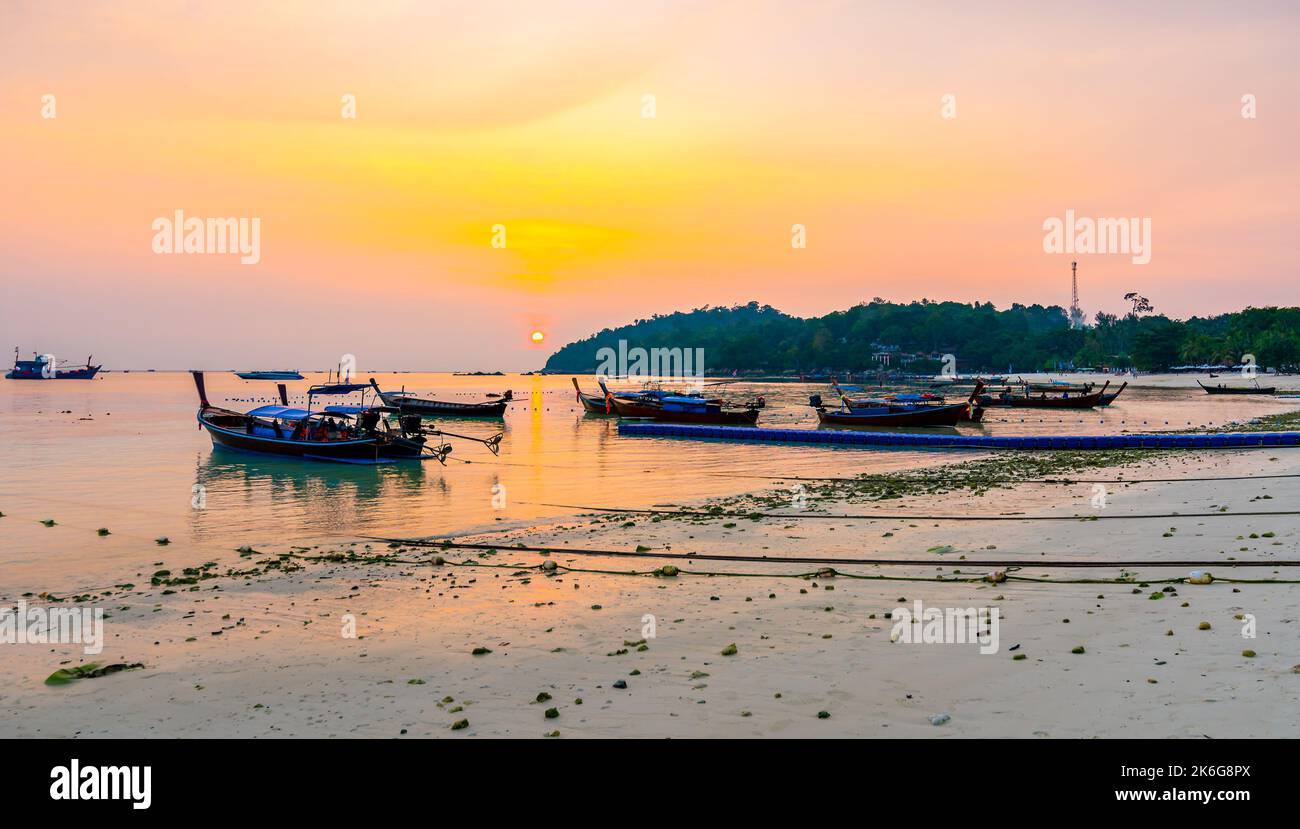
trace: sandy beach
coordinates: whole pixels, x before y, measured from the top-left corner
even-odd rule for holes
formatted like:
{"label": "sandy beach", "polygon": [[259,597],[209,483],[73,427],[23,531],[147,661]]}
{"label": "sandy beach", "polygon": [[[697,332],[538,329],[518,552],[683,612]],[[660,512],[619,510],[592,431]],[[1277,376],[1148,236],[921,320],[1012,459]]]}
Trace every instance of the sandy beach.
{"label": "sandy beach", "polygon": [[[73,646],[7,648],[0,737],[196,736],[223,737],[840,737],[1296,737],[1300,726],[1284,713],[1300,702],[1300,584],[1233,584],[1223,579],[1300,579],[1300,568],[1232,567],[1233,560],[1296,559],[1296,516],[1248,517],[1240,513],[1285,509],[1300,496],[1300,476],[1246,481],[1106,484],[1106,506],[1096,507],[1097,483],[1032,483],[875,499],[809,483],[802,511],[790,504],[791,481],[742,498],[676,507],[799,514],[888,514],[876,519],[681,517],[589,513],[539,526],[502,526],[456,535],[456,541],[500,545],[495,555],[366,542],[309,550],[264,550],[219,561],[212,572],[249,568],[257,573],[199,579],[194,585],[149,585],[167,551],[142,549],[140,567],[99,602],[110,611],[105,651],[92,659]],[[1300,475],[1300,454],[1283,449],[1172,454],[1056,476],[1090,480]],[[932,607],[999,608],[999,650],[982,655],[977,645],[892,642],[890,612],[919,600]],[[907,580],[982,577],[993,559],[1192,560],[1211,562],[1212,585],[1164,584],[1188,576],[1187,568],[1025,568],[1003,583]],[[660,560],[661,553],[919,559],[933,564],[903,566],[835,565],[841,575],[811,575],[826,564]],[[56,668],[88,662],[143,663],[144,667],[56,688],[42,682]],[[1099,520],[976,522],[908,519],[907,515],[1097,516]],[[382,562],[279,559],[348,552],[399,558]],[[563,547],[645,552],[644,559],[565,554]],[[1115,515],[1210,513],[1207,517],[1117,519]],[[678,575],[653,575],[665,562],[681,568]],[[510,546],[555,547],[549,556]],[[1256,636],[1243,638],[1243,626],[1253,615]]]}

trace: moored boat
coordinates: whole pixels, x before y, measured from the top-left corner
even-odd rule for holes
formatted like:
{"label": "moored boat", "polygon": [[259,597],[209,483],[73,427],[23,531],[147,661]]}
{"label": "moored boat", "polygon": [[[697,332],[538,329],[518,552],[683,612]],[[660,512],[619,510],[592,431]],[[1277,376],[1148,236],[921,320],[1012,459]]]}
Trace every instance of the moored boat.
{"label": "moored boat", "polygon": [[1272,395],[1276,393],[1276,387],[1260,387],[1257,380],[1255,386],[1236,387],[1220,384],[1216,386],[1206,386],[1197,379],[1198,385],[1209,394],[1214,395]]}
{"label": "moored boat", "polygon": [[582,392],[576,377],[572,378],[572,381],[576,392],[577,400],[582,406],[585,412],[600,415],[616,415],[611,401],[613,396],[607,390],[604,396]]}
{"label": "moored boat", "polygon": [[[900,405],[927,405],[934,406],[946,404],[945,396],[928,392],[898,392],[872,396],[846,393],[843,387],[833,383],[832,387],[839,393],[844,407],[855,410],[879,408],[882,401]],[[985,408],[968,399],[968,403],[963,410],[960,422],[982,422]],[[975,385],[981,387],[982,381]]]}
{"label": "moored boat", "polygon": [[1107,407],[1119,397],[1127,386],[1127,381],[1125,381],[1115,393],[1103,393],[1100,398],[1097,404],[1098,407]]}
{"label": "moored boat", "polygon": [[1009,387],[996,394],[983,395],[979,397],[980,406],[991,407],[1043,408],[1077,409],[1092,408],[1099,405],[1109,385],[1109,380],[1099,391],[1071,395],[1068,391],[1058,396],[1049,396],[1045,390],[1035,393],[1027,391],[1016,393]]}
{"label": "moored boat", "polygon": [[707,400],[700,397],[670,396],[645,397],[638,400],[611,397],[610,402],[618,415],[627,418],[644,418],[662,422],[707,425],[753,425],[758,420],[759,412],[757,408],[735,408],[714,400]]}
{"label": "moored boat", "polygon": [[314,460],[361,464],[376,464],[432,458],[444,463],[452,448],[446,443],[430,448],[417,422],[400,421],[400,429],[394,429],[384,414],[397,411],[388,407],[364,405],[364,394],[361,406],[327,406],[318,411],[311,411],[311,399],[318,394],[347,394],[368,388],[367,384],[337,384],[309,389],[307,409],[288,406],[284,385],[279,386],[281,404],[260,406],[247,412],[239,412],[214,406],[207,401],[203,372],[195,371],[193,375],[200,402],[196,417],[200,426],[208,432],[215,446],[238,451]]}
{"label": "moored boat", "polygon": [[45,354],[35,354],[32,360],[19,360],[19,349],[15,347],[15,361],[13,369],[4,375],[6,379],[93,379],[103,365],[92,365],[93,354],[84,365],[65,368],[59,368],[53,355]]}
{"label": "moored boat", "polygon": [[984,386],[978,381],[973,392],[965,402],[956,404],[946,403],[932,395],[894,395],[877,398],[853,398],[842,396],[840,409],[828,410],[823,404],[820,395],[810,396],[809,403],[816,411],[820,424],[880,427],[910,427],[955,426],[964,420],[980,420],[982,413],[974,403]]}
{"label": "moored boat", "polygon": [[300,380],[304,379],[303,375],[296,371],[261,371],[233,372],[242,379],[253,380]]}
{"label": "moored boat", "polygon": [[424,416],[483,417],[502,417],[509,403],[513,400],[512,391],[508,390],[502,394],[501,399],[475,403],[465,403],[428,399],[409,394],[403,390],[398,392],[387,392],[380,390],[374,378],[370,378],[370,385],[386,405],[398,409],[403,414],[412,414]]}

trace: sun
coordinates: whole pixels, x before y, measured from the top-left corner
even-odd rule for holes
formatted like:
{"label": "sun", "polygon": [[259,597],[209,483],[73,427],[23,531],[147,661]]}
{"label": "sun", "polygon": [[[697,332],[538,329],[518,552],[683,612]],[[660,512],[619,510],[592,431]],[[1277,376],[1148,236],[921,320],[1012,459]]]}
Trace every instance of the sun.
{"label": "sun", "polygon": [[545,339],[545,335],[541,330],[536,330],[531,333],[530,337],[533,343],[542,343]]}

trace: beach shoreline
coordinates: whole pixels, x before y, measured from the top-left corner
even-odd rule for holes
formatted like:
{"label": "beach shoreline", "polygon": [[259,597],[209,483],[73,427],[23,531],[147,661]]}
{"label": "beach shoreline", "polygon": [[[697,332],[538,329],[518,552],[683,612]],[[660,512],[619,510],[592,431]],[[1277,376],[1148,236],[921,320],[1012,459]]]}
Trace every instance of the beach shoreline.
{"label": "beach shoreline", "polygon": [[[1232,560],[1296,559],[1298,522],[1294,516],[1247,517],[1241,513],[1282,509],[1300,493],[1300,477],[1217,483],[1196,478],[1300,474],[1300,452],[1265,449],[1155,455],[1122,469],[1122,478],[1180,478],[1178,482],[1113,484],[1098,508],[1096,484],[1068,483],[922,492],[855,501],[810,489],[809,514],[892,514],[889,520],[581,515],[459,536],[457,540],[498,545],[496,554],[362,542],[296,551],[266,551],[239,557],[257,574],[148,586],[149,572],[133,576],[140,587],[97,600],[111,609],[104,652],[91,660],[74,645],[6,647],[8,672],[0,734],[7,737],[544,737],[809,737],[1255,737],[1300,736],[1300,725],[1277,715],[1300,702],[1300,584],[1146,583],[1187,577],[1187,568],[1146,568],[1127,581],[1088,585],[1059,581],[1122,577],[1124,568],[1025,568],[999,584],[982,581],[991,559],[1205,560],[1219,579],[1300,579],[1300,568],[1231,568]],[[932,607],[999,608],[999,650],[982,655],[977,645],[891,642],[891,612],[919,600]],[[836,565],[843,575],[814,575],[822,565],[666,560],[663,553],[922,558],[934,564],[891,567]],[[143,663],[145,667],[54,688],[41,683],[64,662]],[[1080,515],[1076,520],[961,523],[910,519],[907,514]],[[783,485],[729,501],[725,511],[791,512]],[[1216,517],[1088,521],[1087,515],[1216,513]],[[643,551],[645,559],[566,555],[562,547]],[[1119,480],[1115,468],[1074,477]],[[550,555],[511,550],[514,544],[553,549]],[[1254,617],[1255,639],[1242,637],[1246,615]],[[681,568],[679,575],[650,575],[665,564]]]}

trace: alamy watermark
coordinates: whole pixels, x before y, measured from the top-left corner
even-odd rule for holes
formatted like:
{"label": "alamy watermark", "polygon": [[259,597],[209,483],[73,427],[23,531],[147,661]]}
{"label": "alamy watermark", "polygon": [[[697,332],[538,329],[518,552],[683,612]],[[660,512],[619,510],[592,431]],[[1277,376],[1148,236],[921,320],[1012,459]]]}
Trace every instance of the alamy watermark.
{"label": "alamy watermark", "polygon": [[598,364],[596,372],[598,377],[667,378],[701,382],[705,376],[703,348],[675,348],[653,347],[649,349],[638,347],[629,349],[626,340],[619,339],[617,348],[603,347],[597,350],[596,357]]}
{"label": "alamy watermark", "polygon": [[260,218],[211,218],[185,217],[183,210],[177,209],[172,217],[157,217],[150,227],[155,233],[152,242],[152,249],[155,254],[240,254],[240,263],[246,265],[257,264],[260,260]]}
{"label": "alamy watermark", "polygon": [[941,608],[924,606],[922,600],[916,600],[912,609],[896,607],[889,617],[895,622],[891,631],[891,641],[912,644],[978,644],[980,653],[986,655],[997,653],[999,649],[1000,611],[998,607]]}
{"label": "alamy watermark", "polygon": [[29,606],[25,600],[19,600],[16,606],[0,607],[0,644],[81,644],[84,655],[96,655],[102,652],[104,645],[104,610],[98,607],[51,607]]}
{"label": "alamy watermark", "polygon": [[1050,217],[1044,220],[1042,228],[1045,232],[1043,248],[1046,253],[1091,254],[1129,254],[1133,264],[1144,265],[1149,263],[1151,258],[1151,218],[1104,218],[1076,217],[1074,209],[1066,209],[1064,218]]}

